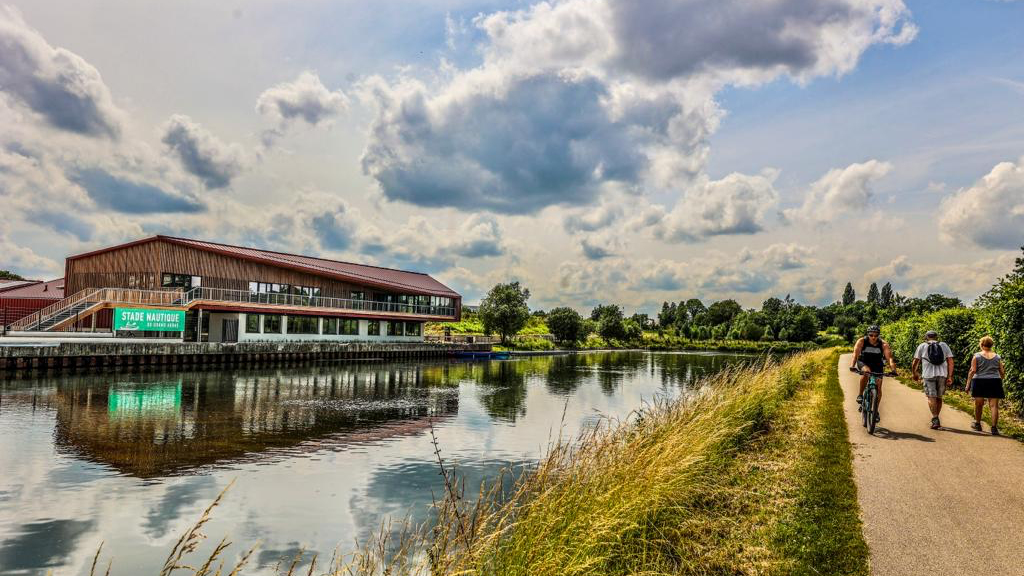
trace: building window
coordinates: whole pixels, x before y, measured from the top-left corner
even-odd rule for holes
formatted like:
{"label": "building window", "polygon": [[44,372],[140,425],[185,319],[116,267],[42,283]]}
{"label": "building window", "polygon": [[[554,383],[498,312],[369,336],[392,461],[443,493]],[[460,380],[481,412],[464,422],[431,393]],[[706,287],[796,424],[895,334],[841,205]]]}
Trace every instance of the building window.
{"label": "building window", "polygon": [[252,334],[256,334],[260,333],[261,329],[261,315],[257,314],[246,314],[246,323],[245,327],[246,333]]}
{"label": "building window", "polygon": [[263,332],[267,334],[278,334],[282,333],[282,316],[278,315],[264,315]]}
{"label": "building window", "polygon": [[338,318],[323,318],[323,326],[322,333],[325,334],[332,334],[330,335],[338,334]]}
{"label": "building window", "polygon": [[392,321],[387,323],[387,336],[404,336],[404,322],[398,322]]}
{"label": "building window", "polygon": [[359,321],[356,319],[342,319],[340,325],[341,331],[339,332],[343,335],[359,335]]}
{"label": "building window", "polygon": [[193,285],[193,281],[197,287],[201,279],[197,276],[192,276],[183,274],[163,273],[162,278],[161,286],[165,288],[179,288],[190,289]]}
{"label": "building window", "polygon": [[289,334],[319,334],[319,322],[317,317],[307,316],[296,316],[288,315],[288,321],[287,330]]}
{"label": "building window", "polygon": [[356,300],[364,300],[366,299],[366,295],[365,291],[352,291],[351,294],[351,299]]}
{"label": "building window", "polygon": [[370,320],[367,324],[368,327],[367,332],[367,336],[380,336],[380,321],[376,320]]}
{"label": "building window", "polygon": [[418,322],[405,322],[405,336],[421,336],[421,328],[422,324]]}

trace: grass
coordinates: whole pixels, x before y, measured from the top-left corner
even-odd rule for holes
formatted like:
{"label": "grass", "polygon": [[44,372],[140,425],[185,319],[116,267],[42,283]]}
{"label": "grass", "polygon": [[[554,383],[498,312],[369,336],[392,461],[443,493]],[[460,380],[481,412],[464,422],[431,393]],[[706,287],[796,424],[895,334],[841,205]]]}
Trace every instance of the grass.
{"label": "grass", "polygon": [[[388,541],[389,530],[351,556],[333,559],[311,575],[522,575],[659,574],[708,575],[867,574],[867,549],[862,537],[836,368],[837,351],[827,350],[799,353],[780,362],[766,359],[760,365],[728,369],[706,380],[689,398],[646,405],[625,421],[606,421],[573,441],[554,440],[547,456],[528,473],[519,477],[510,493],[499,493],[500,481],[469,500],[438,451],[437,458],[447,489],[436,505],[437,521],[419,530],[409,529],[399,541]],[[218,557],[195,563],[201,566],[218,566]]]}
{"label": "grass", "polygon": [[[1002,435],[1024,442],[1024,422],[1019,415],[1014,413],[1008,402],[1002,401],[1000,405],[998,427]],[[960,389],[948,389],[943,398],[944,405],[959,410],[968,414],[973,418],[974,414],[974,400],[970,393]],[[919,391],[923,389],[922,383],[913,381],[905,372],[901,371],[898,380],[906,386]],[[986,401],[982,419],[986,424],[991,425],[991,414]]]}

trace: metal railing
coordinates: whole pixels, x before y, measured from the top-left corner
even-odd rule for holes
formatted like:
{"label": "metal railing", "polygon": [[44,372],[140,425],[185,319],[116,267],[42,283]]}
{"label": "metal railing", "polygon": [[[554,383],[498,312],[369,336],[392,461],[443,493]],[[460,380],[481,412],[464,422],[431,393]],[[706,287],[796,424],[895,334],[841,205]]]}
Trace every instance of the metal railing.
{"label": "metal railing", "polygon": [[[59,317],[62,313],[82,304],[87,304],[80,312],[100,303],[149,305],[162,306],[183,306],[185,294],[180,291],[166,291],[113,288],[86,288],[73,295],[14,322],[10,326],[10,331],[23,331],[38,330],[42,324]],[[58,323],[65,322],[69,318],[60,319]]]}
{"label": "metal railing", "polygon": [[456,313],[455,307],[397,303],[358,299],[349,299],[291,294],[254,293],[250,291],[203,287],[196,287],[187,292],[184,299],[186,303],[198,300],[243,303],[336,309],[369,312],[386,312],[447,317],[454,317]]}
{"label": "metal railing", "polygon": [[196,287],[186,292],[179,290],[148,290],[117,288],[86,288],[71,296],[16,321],[10,325],[10,331],[23,331],[40,330],[41,326],[77,306],[85,305],[77,313],[58,320],[55,324],[62,323],[97,304],[128,304],[158,306],[176,306],[185,307],[196,301],[211,301],[335,309],[368,312],[386,312],[428,316],[455,317],[456,310],[455,306],[437,306],[301,295],[256,293],[248,291],[203,287]]}

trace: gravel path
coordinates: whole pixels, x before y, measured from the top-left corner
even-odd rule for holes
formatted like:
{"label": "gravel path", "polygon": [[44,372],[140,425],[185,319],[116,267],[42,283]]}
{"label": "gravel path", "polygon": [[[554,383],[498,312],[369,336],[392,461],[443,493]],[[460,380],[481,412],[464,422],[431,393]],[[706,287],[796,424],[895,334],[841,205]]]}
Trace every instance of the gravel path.
{"label": "gravel path", "polygon": [[1024,445],[1014,440],[991,435],[970,430],[971,416],[945,406],[941,414],[943,429],[930,430],[930,415],[924,394],[891,380],[884,383],[880,422],[874,436],[869,436],[861,421],[856,404],[858,376],[848,371],[852,355],[843,355],[839,365],[840,381],[844,391],[846,419],[854,452],[854,468],[866,539],[871,551],[871,574],[881,576],[1024,575]]}

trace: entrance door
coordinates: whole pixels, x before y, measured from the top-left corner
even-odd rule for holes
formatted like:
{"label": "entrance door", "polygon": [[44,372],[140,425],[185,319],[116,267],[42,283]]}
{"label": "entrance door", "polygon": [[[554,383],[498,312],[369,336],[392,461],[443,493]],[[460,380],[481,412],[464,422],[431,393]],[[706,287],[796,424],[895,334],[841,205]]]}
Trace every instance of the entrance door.
{"label": "entrance door", "polygon": [[222,342],[238,342],[238,331],[239,321],[236,319],[232,320],[228,319],[222,319]]}

